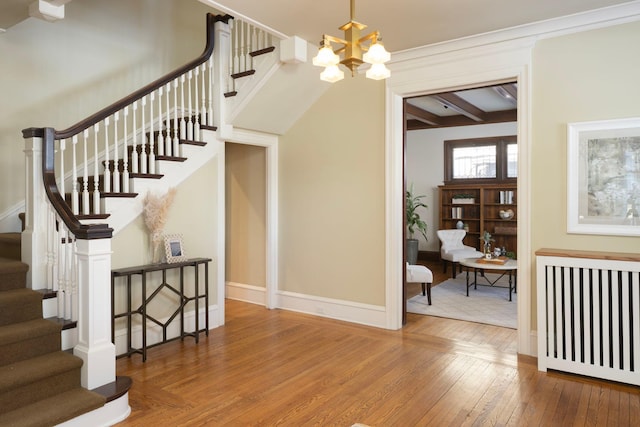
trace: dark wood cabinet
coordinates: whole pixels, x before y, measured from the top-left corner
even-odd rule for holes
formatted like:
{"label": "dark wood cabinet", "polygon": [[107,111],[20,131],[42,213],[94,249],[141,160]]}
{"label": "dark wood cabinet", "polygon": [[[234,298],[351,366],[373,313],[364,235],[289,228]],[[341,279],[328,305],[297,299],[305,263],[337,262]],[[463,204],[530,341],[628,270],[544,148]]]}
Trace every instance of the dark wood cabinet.
{"label": "dark wood cabinet", "polygon": [[482,243],[480,239],[484,231],[488,231],[496,241],[491,246],[504,248],[509,252],[515,253],[517,249],[517,186],[513,184],[484,184],[470,185],[457,184],[439,186],[439,229],[456,229],[460,221],[466,227],[468,232],[463,243],[482,251]]}

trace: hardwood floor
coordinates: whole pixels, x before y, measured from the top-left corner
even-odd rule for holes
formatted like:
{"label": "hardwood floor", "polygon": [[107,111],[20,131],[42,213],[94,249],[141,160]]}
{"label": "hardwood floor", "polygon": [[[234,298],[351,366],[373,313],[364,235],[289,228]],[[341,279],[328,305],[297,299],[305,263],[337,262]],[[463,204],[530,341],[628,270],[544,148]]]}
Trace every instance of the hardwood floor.
{"label": "hardwood floor", "polygon": [[225,425],[350,426],[357,422],[373,426],[478,425],[606,425],[625,426],[640,425],[640,393],[638,388],[556,373],[538,373],[535,358],[515,355],[515,330],[466,322],[409,314],[407,326],[399,331],[384,330],[228,300],[226,325],[213,330],[197,344],[190,338],[151,348],[145,364],[138,355],[117,360],[117,374],[133,377],[129,398],[133,413],[119,426],[210,426]]}

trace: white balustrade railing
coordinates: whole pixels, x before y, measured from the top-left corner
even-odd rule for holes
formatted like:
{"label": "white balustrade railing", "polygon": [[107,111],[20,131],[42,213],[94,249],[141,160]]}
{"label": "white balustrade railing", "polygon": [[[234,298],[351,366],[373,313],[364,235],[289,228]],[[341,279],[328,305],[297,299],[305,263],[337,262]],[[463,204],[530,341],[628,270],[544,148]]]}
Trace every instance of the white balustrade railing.
{"label": "white balustrade railing", "polygon": [[231,38],[231,46],[229,52],[229,75],[226,92],[234,92],[236,89],[234,76],[245,74],[254,70],[254,56],[264,50],[273,46],[274,36],[269,32],[262,28],[244,20],[238,18],[230,20]]}
{"label": "white balustrade railing", "polygon": [[[235,33],[231,33],[226,25],[234,19],[207,15],[207,46],[201,56],[176,72],[158,80],[68,129],[59,131],[49,128],[32,128],[24,130],[28,184],[26,202],[26,226],[23,235],[23,261],[29,264],[28,283],[34,289],[50,289],[57,293],[57,317],[78,321],[78,343],[73,352],[84,360],[82,379],[83,386],[94,389],[115,379],[115,348],[104,344],[110,337],[110,262],[112,230],[105,224],[94,223],[109,217],[102,199],[111,196],[122,196],[130,191],[129,180],[159,174],[158,162],[171,157],[180,157],[179,143],[181,139],[201,141],[203,128],[227,126],[224,105],[224,88],[226,75],[245,71],[253,66],[253,53],[269,47],[272,41],[269,33],[248,23],[236,22]],[[227,40],[219,49],[214,63],[213,46],[214,24],[220,40]],[[114,366],[105,366],[104,360],[114,359]],[[82,220],[95,222],[85,225]]]}

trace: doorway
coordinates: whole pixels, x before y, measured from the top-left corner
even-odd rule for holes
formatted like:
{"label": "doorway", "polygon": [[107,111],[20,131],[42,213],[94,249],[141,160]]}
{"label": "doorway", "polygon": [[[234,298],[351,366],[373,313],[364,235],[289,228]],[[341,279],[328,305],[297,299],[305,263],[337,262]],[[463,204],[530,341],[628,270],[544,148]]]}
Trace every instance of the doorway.
{"label": "doorway", "polygon": [[[464,296],[465,275],[451,272],[453,266],[440,263],[440,240],[436,234],[436,230],[459,228],[464,235],[462,243],[471,250],[482,251],[483,231],[491,232],[492,246],[506,252],[493,262],[502,261],[507,256],[516,258],[517,224],[515,196],[517,187],[517,82],[511,81],[465,89],[410,97],[404,100],[405,138],[405,185],[428,206],[418,212],[428,225],[425,238],[415,233],[420,245],[420,258],[418,264],[427,265],[434,273],[433,292],[440,295],[439,304],[429,306],[425,298],[415,294],[415,289],[405,289],[406,302],[404,309],[416,314],[424,314],[516,328],[516,302],[511,300],[511,293],[498,287],[509,286],[508,277],[489,273],[496,287],[487,287],[485,280],[478,280],[479,286],[469,292],[474,302]],[[469,204],[458,204],[450,197],[465,194],[476,197]],[[514,218],[502,219],[499,213],[512,214]],[[442,265],[448,266],[448,274],[442,274]],[[509,193],[511,199],[499,198]]]}

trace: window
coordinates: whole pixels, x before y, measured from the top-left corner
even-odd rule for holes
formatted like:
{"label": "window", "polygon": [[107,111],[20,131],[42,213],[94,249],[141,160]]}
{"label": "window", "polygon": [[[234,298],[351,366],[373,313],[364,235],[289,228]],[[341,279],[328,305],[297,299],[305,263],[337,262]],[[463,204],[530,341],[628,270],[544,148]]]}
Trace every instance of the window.
{"label": "window", "polygon": [[449,184],[465,182],[484,182],[482,183],[513,181],[517,178],[517,161],[518,153],[516,136],[506,136],[504,137],[496,137],[445,141],[445,183]]}

